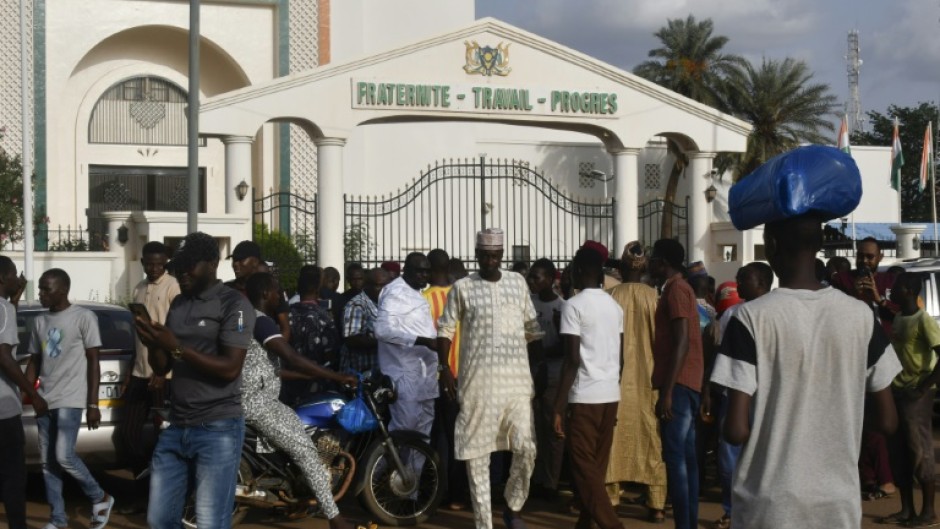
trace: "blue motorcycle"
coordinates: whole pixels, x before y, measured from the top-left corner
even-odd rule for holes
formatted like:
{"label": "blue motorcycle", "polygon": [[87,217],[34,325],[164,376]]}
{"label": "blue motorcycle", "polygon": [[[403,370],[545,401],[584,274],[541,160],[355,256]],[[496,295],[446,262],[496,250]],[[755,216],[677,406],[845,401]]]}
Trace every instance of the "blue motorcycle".
{"label": "blue motorcycle", "polygon": [[[442,498],[441,464],[437,455],[428,443],[427,437],[416,431],[387,431],[388,407],[396,396],[391,382],[386,375],[362,379],[360,396],[377,419],[374,430],[352,434],[338,423],[338,414],[352,399],[343,393],[329,392],[315,395],[295,409],[317,449],[319,457],[331,474],[334,498],[337,502],[351,492],[379,523],[394,526],[416,525],[425,521],[436,512]],[[247,426],[236,487],[236,502],[232,520],[233,526],[241,522],[250,508],[269,509],[287,518],[298,518],[319,514],[318,502],[307,486],[301,471],[286,455],[268,447],[264,439]],[[183,522],[188,527],[195,527],[195,513],[188,508]]]}

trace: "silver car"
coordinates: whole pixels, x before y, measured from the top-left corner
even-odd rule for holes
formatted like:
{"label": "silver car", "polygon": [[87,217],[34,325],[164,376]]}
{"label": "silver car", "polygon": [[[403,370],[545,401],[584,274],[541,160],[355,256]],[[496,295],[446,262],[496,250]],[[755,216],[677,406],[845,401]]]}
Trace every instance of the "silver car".
{"label": "silver car", "polygon": [[[102,344],[99,358],[100,368],[99,401],[101,416],[100,427],[96,430],[88,430],[84,417],[82,427],[79,433],[76,448],[77,453],[89,467],[98,469],[119,468],[123,463],[116,428],[122,417],[123,399],[121,393],[122,383],[130,373],[135,352],[135,331],[132,314],[128,309],[115,305],[84,301],[73,303],[94,312],[97,316]],[[25,371],[29,357],[28,350],[31,322],[38,314],[48,311],[37,302],[20,304],[17,313],[17,323],[20,343],[17,349],[17,360]],[[28,400],[24,401],[23,419],[26,441],[25,449],[27,465],[35,468],[41,465],[38,450],[38,432],[34,412]]]}

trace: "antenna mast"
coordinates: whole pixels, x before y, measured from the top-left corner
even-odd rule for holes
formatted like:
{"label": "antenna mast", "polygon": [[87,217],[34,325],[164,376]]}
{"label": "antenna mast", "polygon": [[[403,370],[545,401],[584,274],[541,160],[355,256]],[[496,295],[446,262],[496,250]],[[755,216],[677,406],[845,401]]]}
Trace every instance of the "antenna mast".
{"label": "antenna mast", "polygon": [[846,112],[848,121],[849,132],[864,131],[864,123],[862,116],[859,89],[859,74],[861,66],[863,62],[860,57],[859,36],[858,30],[854,29],[848,33],[847,44],[848,42],[848,52],[846,56],[849,92],[849,98],[847,104]]}

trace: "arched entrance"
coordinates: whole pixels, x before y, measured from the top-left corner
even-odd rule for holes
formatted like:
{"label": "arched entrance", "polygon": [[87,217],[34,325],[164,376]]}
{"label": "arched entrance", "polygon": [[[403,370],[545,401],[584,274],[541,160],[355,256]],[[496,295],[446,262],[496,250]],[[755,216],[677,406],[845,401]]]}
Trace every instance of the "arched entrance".
{"label": "arched entrance", "polygon": [[[473,123],[497,123],[587,133],[598,139],[607,153],[614,178],[611,195],[612,223],[604,229],[616,253],[629,240],[639,238],[638,166],[640,154],[651,137],[675,131],[690,141],[693,171],[708,173],[716,151],[744,151],[749,125],[596,60],[495,20],[486,19],[454,32],[408,46],[344,64],[335,64],[214,98],[203,104],[200,128],[204,135],[251,137],[264,122],[279,120],[305,121],[318,148],[317,171],[317,260],[320,265],[341,268],[345,257],[344,230],[347,217],[344,183],[360,174],[344,174],[343,153],[354,130],[361,125],[436,122]],[[478,42],[511,47],[512,62],[481,70],[469,68],[467,48]],[[703,259],[708,247],[707,224],[701,222],[706,197],[692,194],[689,207],[693,221],[690,258]],[[415,187],[400,197],[377,201],[394,211],[418,200],[418,211],[429,214],[419,201],[429,196],[424,188]],[[451,239],[469,240],[482,223],[480,217],[465,220]],[[432,245],[437,223],[426,220],[415,239],[422,249]],[[235,187],[243,174],[243,169],[226,167],[226,187]],[[462,195],[469,212],[483,207],[475,190]],[[502,200],[513,201],[511,185],[499,193]],[[428,186],[442,186],[431,171],[427,177]],[[511,220],[524,228],[538,219]],[[569,247],[586,239],[580,232],[577,241],[565,241]],[[573,207],[575,215],[584,216],[586,212]],[[360,209],[372,203],[357,200]],[[238,143],[226,143],[227,148],[237,149]],[[231,159],[243,159],[235,151]]]}

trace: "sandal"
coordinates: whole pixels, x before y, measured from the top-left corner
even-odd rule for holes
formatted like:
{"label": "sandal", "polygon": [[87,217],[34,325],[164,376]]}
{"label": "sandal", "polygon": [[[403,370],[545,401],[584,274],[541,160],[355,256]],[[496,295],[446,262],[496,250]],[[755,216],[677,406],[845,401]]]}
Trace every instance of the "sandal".
{"label": "sandal", "polygon": [[880,488],[873,489],[875,490],[867,492],[862,496],[865,501],[873,501],[890,497],[892,496],[892,494]]}
{"label": "sandal", "polygon": [[106,494],[107,499],[93,504],[90,519],[90,529],[103,529],[108,523],[114,504],[114,497]]}
{"label": "sandal", "polygon": [[897,512],[881,518],[876,518],[875,522],[878,524],[893,524],[897,525],[906,524],[913,520],[913,517],[909,515],[905,516],[903,512]]}
{"label": "sandal", "polygon": [[665,510],[649,508],[649,513],[647,519],[649,523],[657,524],[661,524],[665,523]]}
{"label": "sandal", "polygon": [[527,529],[527,526],[522,518],[514,517],[512,511],[506,508],[503,513],[503,520],[507,528],[508,529]]}
{"label": "sandal", "polygon": [[712,529],[730,529],[731,525],[731,518],[727,515],[722,515],[720,518],[713,522],[711,526]]}

